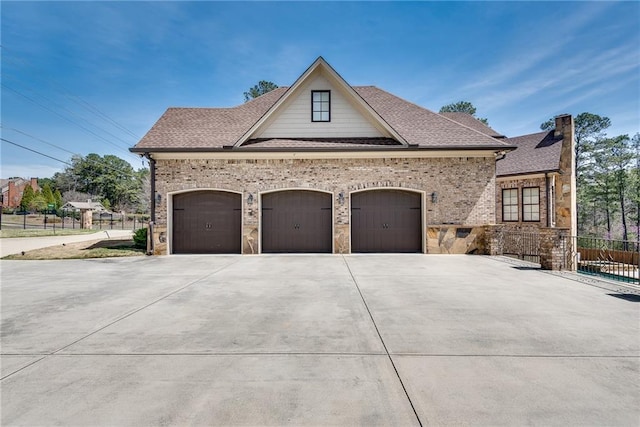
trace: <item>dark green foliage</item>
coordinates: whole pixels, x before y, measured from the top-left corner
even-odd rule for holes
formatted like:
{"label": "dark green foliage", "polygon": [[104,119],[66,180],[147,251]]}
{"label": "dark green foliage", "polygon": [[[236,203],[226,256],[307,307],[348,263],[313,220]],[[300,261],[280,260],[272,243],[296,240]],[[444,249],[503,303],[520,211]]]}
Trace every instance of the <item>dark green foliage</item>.
{"label": "dark green foliage", "polygon": [[42,188],[41,192],[43,197],[47,204],[52,203],[50,204],[55,204],[55,198],[50,186],[47,182]]}
{"label": "dark green foliage", "polygon": [[137,230],[136,230],[133,237],[135,247],[141,249],[146,249],[147,247],[147,228],[141,228]]}
{"label": "dark green foliage", "polygon": [[466,113],[474,117],[478,120],[488,126],[488,120],[485,118],[479,118],[475,116],[476,112],[476,109],[471,102],[465,101],[457,101],[459,102],[449,104],[442,107],[439,112],[441,113],[450,112],[459,112]]}
{"label": "dark green foliage", "polygon": [[98,154],[92,153],[85,157],[79,156],[72,157],[71,161],[72,165],[66,168],[64,172],[55,174],[53,178],[56,188],[62,189],[66,193],[71,191],[90,194],[94,200],[101,200],[108,199],[113,210],[138,211],[141,205],[145,205],[145,186],[149,173],[149,169],[143,168],[136,171],[128,162],[114,155],[99,156]]}
{"label": "dark green foliage", "polygon": [[245,102],[247,102],[252,99],[256,98],[273,90],[278,88],[278,86],[272,82],[268,81],[260,81],[259,83],[251,88],[246,92],[244,92],[244,96]]}
{"label": "dark green foliage", "polygon": [[26,210],[30,209],[31,205],[32,202],[36,195],[33,189],[30,185],[26,185],[24,189],[20,205],[21,210]]}

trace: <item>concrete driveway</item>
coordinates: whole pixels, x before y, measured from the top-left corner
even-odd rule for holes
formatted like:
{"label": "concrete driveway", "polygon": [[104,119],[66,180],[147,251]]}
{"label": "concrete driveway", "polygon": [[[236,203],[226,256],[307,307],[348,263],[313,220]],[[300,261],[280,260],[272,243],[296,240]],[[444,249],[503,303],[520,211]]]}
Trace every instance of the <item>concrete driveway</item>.
{"label": "concrete driveway", "polygon": [[640,299],[634,296],[480,256],[396,255],[286,255],[282,256],[184,256],[62,261],[1,261],[2,277],[1,302],[1,425],[435,425],[639,425],[640,416]]}

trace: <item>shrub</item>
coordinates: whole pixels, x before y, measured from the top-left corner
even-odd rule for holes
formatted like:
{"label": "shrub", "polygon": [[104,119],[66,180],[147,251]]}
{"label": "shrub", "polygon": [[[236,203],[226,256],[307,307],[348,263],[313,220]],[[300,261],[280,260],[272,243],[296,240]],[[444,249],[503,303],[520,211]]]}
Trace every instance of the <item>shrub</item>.
{"label": "shrub", "polygon": [[147,247],[147,228],[141,228],[137,230],[136,230],[133,237],[135,247],[141,249],[146,249]]}

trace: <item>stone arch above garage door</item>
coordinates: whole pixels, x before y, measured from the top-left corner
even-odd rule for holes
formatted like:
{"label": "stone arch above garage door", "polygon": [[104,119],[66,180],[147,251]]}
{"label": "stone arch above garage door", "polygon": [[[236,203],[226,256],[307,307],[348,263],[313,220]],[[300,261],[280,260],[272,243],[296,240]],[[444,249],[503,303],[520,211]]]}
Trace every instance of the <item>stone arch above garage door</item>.
{"label": "stone arch above garage door", "polygon": [[320,191],[306,190],[283,190],[274,192],[265,193],[261,195],[261,241],[263,253],[332,253],[333,234],[332,194]]}
{"label": "stone arch above garage door", "polygon": [[172,254],[201,254],[240,253],[242,240],[242,196],[238,193],[208,190],[191,191],[172,195]]}
{"label": "stone arch above garage door", "polygon": [[376,189],[351,193],[351,252],[373,252],[404,253],[423,252],[422,237],[422,195],[418,192],[394,189]]}

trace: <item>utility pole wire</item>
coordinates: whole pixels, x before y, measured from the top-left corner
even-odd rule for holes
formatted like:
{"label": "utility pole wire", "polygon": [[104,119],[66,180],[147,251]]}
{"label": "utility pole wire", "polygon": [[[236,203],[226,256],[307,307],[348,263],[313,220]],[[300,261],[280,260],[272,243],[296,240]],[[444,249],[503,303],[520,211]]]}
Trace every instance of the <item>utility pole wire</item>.
{"label": "utility pole wire", "polygon": [[31,98],[12,88],[3,83],[0,83],[1,86],[11,91],[35,104],[48,111],[75,125],[79,127],[85,131],[95,136],[122,151],[135,158],[135,157],[121,147],[117,145],[105,138],[89,129],[74,121],[62,115],[56,111]]}
{"label": "utility pole wire", "polygon": [[32,149],[11,141],[4,138],[0,138],[2,141],[24,149],[40,155],[51,159],[62,163],[67,165],[72,166],[72,164],[67,162],[48,155]]}
{"label": "utility pole wire", "polygon": [[0,125],[0,129],[5,129],[22,134],[23,135],[31,138],[58,149],[66,152],[72,155],[81,157],[87,161],[89,161],[115,171],[135,178],[135,175],[131,175],[130,173],[114,168],[105,162],[100,161],[86,158],[79,153],[75,153],[69,150],[67,150],[43,139],[32,135],[15,128],[8,128]]}
{"label": "utility pole wire", "polygon": [[[5,55],[3,59],[7,59],[16,63],[20,62],[39,71],[38,75],[43,76],[55,86],[57,86],[66,97],[79,104],[84,104],[84,108],[94,111],[92,112],[101,117],[129,135],[138,140],[141,138],[123,125],[119,123],[102,111],[79,96],[75,95],[63,85],[51,78],[46,76],[46,71],[33,66],[30,62],[22,58],[12,58]],[[0,44],[0,48],[11,55],[11,54],[15,55],[15,53],[12,49],[8,49],[5,45]]]}
{"label": "utility pole wire", "polygon": [[[116,172],[127,176],[136,179],[140,178],[138,176],[129,172],[118,169],[111,166],[104,162],[92,159],[87,158],[76,153],[70,153],[82,157],[86,161],[99,165]],[[32,149],[11,141],[4,138],[0,138],[3,141],[19,147],[24,149],[60,162],[72,167],[74,166],[73,164],[56,158]],[[41,141],[48,144],[45,140]],[[17,131],[19,132],[24,134],[23,132]],[[24,135],[31,136],[26,134]],[[34,137],[32,138],[39,139]]]}

